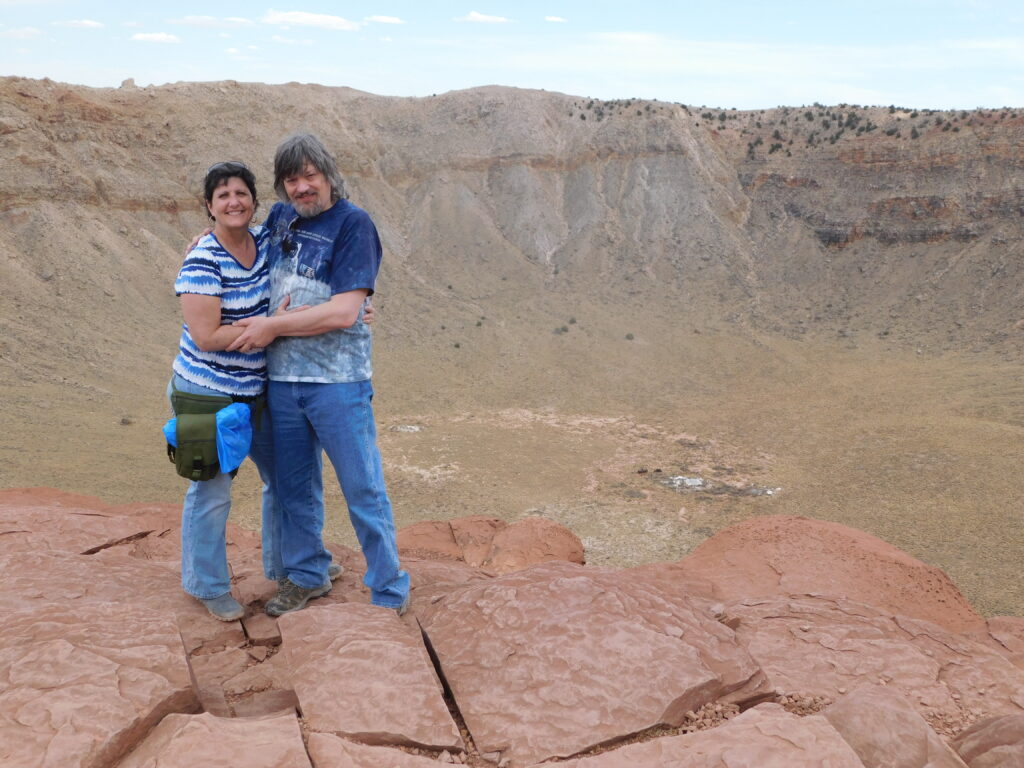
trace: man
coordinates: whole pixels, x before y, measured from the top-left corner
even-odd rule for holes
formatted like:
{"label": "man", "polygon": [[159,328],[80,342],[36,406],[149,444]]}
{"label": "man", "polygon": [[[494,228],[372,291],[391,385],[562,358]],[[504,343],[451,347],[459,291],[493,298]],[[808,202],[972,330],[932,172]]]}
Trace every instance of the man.
{"label": "man", "polygon": [[331,591],[328,570],[332,555],[321,545],[324,519],[321,448],[332,464],[349,509],[350,518],[367,563],[366,583],[373,603],[403,613],[408,604],[409,576],[400,569],[392,510],[384,484],[372,407],[370,329],[360,320],[365,299],[372,294],[382,253],[378,233],[368,214],[347,200],[334,158],[314,135],[302,134],[289,137],[278,147],[275,157],[275,189],[282,201],[274,205],[264,225],[269,229],[270,305],[310,306],[303,311],[242,320],[245,330],[229,349],[246,351],[267,346],[268,400],[273,419],[277,492],[281,505],[281,555],[287,577],[280,582],[278,593],[266,604],[266,612],[275,617],[304,607],[308,601]]}

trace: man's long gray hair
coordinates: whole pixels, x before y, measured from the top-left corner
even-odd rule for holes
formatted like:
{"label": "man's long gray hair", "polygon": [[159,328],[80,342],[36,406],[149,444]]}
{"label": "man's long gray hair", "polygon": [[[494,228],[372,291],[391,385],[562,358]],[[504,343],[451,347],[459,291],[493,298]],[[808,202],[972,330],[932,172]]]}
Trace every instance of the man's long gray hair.
{"label": "man's long gray hair", "polygon": [[285,202],[289,200],[284,185],[284,180],[289,177],[300,174],[308,163],[312,165],[325,176],[331,187],[331,204],[347,197],[344,182],[339,172],[334,158],[317,137],[311,134],[293,134],[284,140],[276,150],[274,162],[274,189],[281,200]]}

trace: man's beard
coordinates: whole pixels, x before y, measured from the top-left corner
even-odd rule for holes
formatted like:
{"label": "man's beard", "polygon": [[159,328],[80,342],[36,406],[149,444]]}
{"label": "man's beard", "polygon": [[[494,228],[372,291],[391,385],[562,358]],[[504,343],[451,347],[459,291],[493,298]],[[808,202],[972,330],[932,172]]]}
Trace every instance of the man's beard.
{"label": "man's beard", "polygon": [[293,207],[299,217],[307,219],[312,218],[317,216],[326,210],[328,206],[324,206],[317,198],[311,202],[305,204],[293,202]]}

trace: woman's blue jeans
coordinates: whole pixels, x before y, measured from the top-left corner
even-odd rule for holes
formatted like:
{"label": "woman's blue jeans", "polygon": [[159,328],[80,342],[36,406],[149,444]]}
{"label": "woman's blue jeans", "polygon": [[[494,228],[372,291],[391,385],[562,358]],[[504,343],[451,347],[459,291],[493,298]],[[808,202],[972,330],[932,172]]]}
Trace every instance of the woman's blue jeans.
{"label": "woman's blue jeans", "polygon": [[[215,598],[228,593],[231,587],[229,566],[227,561],[225,529],[230,510],[232,478],[230,474],[221,473],[208,481],[190,482],[183,505],[181,534],[182,560],[182,586],[187,593],[201,599]],[[273,484],[274,456],[270,415],[264,408],[259,429],[253,429],[253,439],[249,457],[255,464],[263,483],[262,502],[262,556],[265,576],[274,582],[284,577],[279,543],[281,516]],[[225,396],[222,392],[191,383],[175,374],[172,378],[173,386],[180,391],[196,394]],[[172,391],[168,385],[168,399]]]}
{"label": "woman's blue jeans", "polygon": [[409,594],[409,577],[400,567],[391,505],[385,487],[371,403],[373,392],[371,382],[327,383],[270,381],[268,385],[268,401],[272,413],[276,466],[275,485],[283,518],[280,530],[281,558],[289,580],[303,588],[314,588],[326,582],[330,554],[322,545],[324,510],[321,451],[326,453],[333,466],[349,510],[349,516],[368,566],[364,582],[370,588],[372,604],[397,609]]}

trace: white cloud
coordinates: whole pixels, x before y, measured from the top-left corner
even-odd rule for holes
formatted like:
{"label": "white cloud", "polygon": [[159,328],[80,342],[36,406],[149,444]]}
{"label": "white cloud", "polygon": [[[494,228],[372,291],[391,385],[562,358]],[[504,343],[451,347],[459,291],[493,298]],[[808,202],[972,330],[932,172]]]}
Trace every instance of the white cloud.
{"label": "white cloud", "polygon": [[307,39],[303,40],[288,38],[278,35],[273,35],[271,38],[273,42],[288,45],[303,45],[307,46],[312,45],[312,41]]}
{"label": "white cloud", "polygon": [[471,11],[469,14],[463,17],[458,17],[454,19],[454,21],[480,23],[506,23],[510,20],[505,17],[481,14],[475,11]]}
{"label": "white cloud", "polygon": [[33,38],[41,34],[41,30],[31,27],[24,27],[0,31],[0,37],[12,39],[28,39]]}
{"label": "white cloud", "polygon": [[132,40],[147,42],[162,43],[179,43],[180,39],[175,35],[164,33],[137,33],[132,36]]}
{"label": "white cloud", "polygon": [[567,22],[567,19],[557,16],[544,16],[545,21],[559,23],[563,23]]}
{"label": "white cloud", "polygon": [[211,16],[197,15],[190,15],[179,19],[171,19],[170,23],[203,28],[231,28],[255,25],[254,21],[245,18],[237,17],[233,17],[219,18]]}
{"label": "white cloud", "polygon": [[381,37],[378,39],[382,42],[389,43],[393,42],[393,38],[387,36],[385,37]]}
{"label": "white cloud", "polygon": [[82,28],[95,29],[104,27],[104,24],[93,20],[83,19],[81,20],[74,20],[51,22],[55,26],[67,27],[74,28]]}
{"label": "white cloud", "polygon": [[226,53],[234,55],[240,53],[239,49],[235,48],[229,48],[225,50]]}
{"label": "white cloud", "polygon": [[142,26],[141,22],[133,21],[126,21],[121,23],[121,27],[122,26],[130,28],[137,28]]}
{"label": "white cloud", "polygon": [[263,23],[284,26],[309,26],[338,31],[357,31],[363,26],[362,22],[351,21],[338,16],[323,14],[317,14],[298,11],[283,12],[272,10],[268,10],[261,20]]}
{"label": "white cloud", "polygon": [[389,24],[404,24],[405,22],[401,19],[397,17],[375,15],[377,16],[371,16],[366,18],[365,21],[370,22]]}

